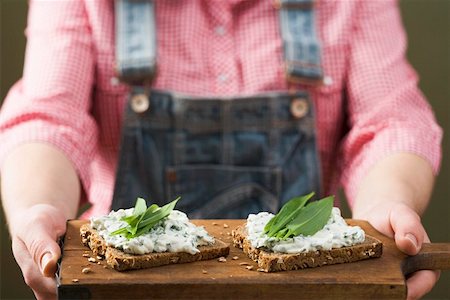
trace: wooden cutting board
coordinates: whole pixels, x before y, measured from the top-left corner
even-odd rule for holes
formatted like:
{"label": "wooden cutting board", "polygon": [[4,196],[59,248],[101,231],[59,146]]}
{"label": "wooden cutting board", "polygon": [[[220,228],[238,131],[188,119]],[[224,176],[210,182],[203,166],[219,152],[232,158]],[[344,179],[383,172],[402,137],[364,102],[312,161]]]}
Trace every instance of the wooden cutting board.
{"label": "wooden cutting board", "polygon": [[[232,245],[231,230],[245,221],[241,220],[194,220],[193,223],[204,226],[208,232],[217,238],[230,244],[230,254],[225,262],[219,262],[217,259],[184,264],[163,266],[150,269],[119,272],[107,267],[105,261],[90,262],[86,256],[92,256],[91,250],[80,242],[79,227],[87,221],[73,220],[68,222],[67,231],[62,245],[63,253],[57,275],[59,299],[187,299],[284,299],[288,298],[303,299],[319,298],[324,299],[358,299],[363,298],[386,299],[405,299],[406,289],[404,274],[421,269],[450,269],[450,244],[426,244],[418,256],[408,257],[397,250],[395,243],[372,228],[366,221],[346,220],[351,225],[360,225],[366,233],[381,240],[384,248],[382,257],[353,263],[333,265],[317,268],[275,273],[257,272],[257,264],[248,258],[243,252]],[[92,270],[86,274],[82,273],[82,269],[88,267]],[[246,269],[248,265],[253,266],[252,270]]]}

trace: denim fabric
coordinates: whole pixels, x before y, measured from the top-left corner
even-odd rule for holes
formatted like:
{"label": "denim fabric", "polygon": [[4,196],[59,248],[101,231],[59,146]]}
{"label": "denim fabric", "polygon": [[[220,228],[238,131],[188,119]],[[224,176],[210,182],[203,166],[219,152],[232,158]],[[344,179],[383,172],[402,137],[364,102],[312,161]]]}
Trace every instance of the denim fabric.
{"label": "denim fabric", "polygon": [[323,75],[321,65],[321,53],[315,23],[315,13],[312,0],[280,0],[280,11],[279,15],[281,35],[283,43],[284,57],[287,78],[294,81],[314,82],[321,83]]}
{"label": "denim fabric", "polygon": [[116,61],[117,73],[121,80],[129,83],[150,81],[153,77],[156,67],[156,36],[154,4],[153,1],[145,0],[115,0],[115,7],[116,43]]}
{"label": "denim fabric", "polygon": [[[128,106],[123,132],[123,139],[112,208],[131,207],[138,195],[161,205],[179,196],[183,197],[176,208],[188,213],[191,218],[246,218],[248,214],[263,211],[277,211],[280,206],[291,197],[313,191],[320,193],[320,176],[315,134],[313,109],[307,94],[299,92],[294,95],[275,93],[232,99],[195,99],[161,91],[151,91],[150,108],[143,113],[136,113]],[[291,101],[297,97],[309,102],[309,112],[299,120],[291,114]],[[135,88],[133,93],[142,93],[141,88]]]}
{"label": "denim fabric", "polygon": [[[162,205],[179,196],[183,198],[176,207],[188,213],[191,218],[246,218],[248,214],[263,211],[276,212],[282,204],[292,197],[314,191],[320,193],[320,169],[317,151],[312,104],[307,94],[301,92],[291,95],[284,93],[274,93],[234,99],[194,99],[167,92],[151,91],[150,108],[144,112],[136,113],[130,104],[127,109],[122,135],[122,142],[115,187],[112,208],[131,207],[138,196]],[[123,81],[131,83],[150,81],[155,70],[156,44],[153,2],[149,0],[116,0],[116,40],[118,71]],[[280,0],[280,26],[288,78],[316,81],[321,80],[320,51],[316,34],[311,0]],[[308,102],[309,112],[300,118],[291,113],[292,102],[300,98]],[[145,92],[142,88],[134,86],[131,96]]]}
{"label": "denim fabric", "polygon": [[[121,80],[129,83],[144,82],[151,82],[156,69],[156,40],[155,7],[152,0],[116,0],[115,4],[116,22],[116,51],[117,71]],[[299,81],[310,83],[321,83],[323,76],[321,65],[321,52],[315,24],[314,0],[279,0],[279,15],[281,36],[283,43],[285,69],[288,80]]]}

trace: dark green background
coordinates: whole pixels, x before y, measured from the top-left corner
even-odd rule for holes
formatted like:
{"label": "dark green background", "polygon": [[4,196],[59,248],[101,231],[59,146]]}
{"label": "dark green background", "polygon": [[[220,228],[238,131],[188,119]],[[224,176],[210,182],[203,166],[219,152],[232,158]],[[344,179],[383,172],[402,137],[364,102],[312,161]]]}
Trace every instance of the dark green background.
{"label": "dark green background", "polygon": [[[450,146],[448,140],[450,128],[450,92],[449,88],[450,82],[449,74],[450,66],[450,26],[449,22],[450,0],[404,0],[400,2],[404,21],[409,38],[408,57],[421,76],[421,81],[420,85],[434,109],[438,120],[445,132],[443,146],[443,164],[437,182],[431,205],[424,216],[423,221],[433,241],[438,242],[450,242]],[[25,43],[24,30],[26,22],[27,0],[0,0],[1,17],[0,22],[1,29],[0,92],[0,101],[4,98],[10,86],[21,77]],[[3,217],[0,213],[1,249],[0,299],[33,298],[32,293],[23,282],[22,276],[11,254],[10,242]],[[450,270],[442,274],[440,281],[426,299],[450,299]],[[346,217],[350,216],[348,209],[344,208]],[[365,0],[369,1],[383,1],[381,0]]]}

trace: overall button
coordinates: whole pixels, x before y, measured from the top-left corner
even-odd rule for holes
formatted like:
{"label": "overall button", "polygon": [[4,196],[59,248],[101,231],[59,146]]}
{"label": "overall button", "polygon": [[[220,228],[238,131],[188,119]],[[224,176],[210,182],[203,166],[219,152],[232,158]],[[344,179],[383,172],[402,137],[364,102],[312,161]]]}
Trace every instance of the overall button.
{"label": "overall button", "polygon": [[148,110],[150,105],[150,102],[146,94],[136,94],[132,96],[131,101],[131,107],[134,112],[138,113],[142,113]]}
{"label": "overall button", "polygon": [[304,117],[308,112],[308,104],[305,98],[296,98],[292,100],[290,108],[291,113],[294,117],[298,119]]}

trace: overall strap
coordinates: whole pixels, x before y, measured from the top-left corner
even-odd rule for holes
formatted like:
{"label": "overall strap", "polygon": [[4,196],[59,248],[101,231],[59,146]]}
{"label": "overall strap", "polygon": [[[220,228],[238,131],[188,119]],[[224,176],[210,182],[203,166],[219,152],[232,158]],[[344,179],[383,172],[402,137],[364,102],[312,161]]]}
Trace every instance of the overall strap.
{"label": "overall strap", "polygon": [[321,66],[321,52],[315,24],[315,13],[313,7],[313,0],[277,0],[275,5],[279,10],[279,18],[280,22],[281,36],[283,43],[285,70],[288,81],[298,83],[317,84],[321,84],[323,80],[323,74]]}
{"label": "overall strap", "polygon": [[151,81],[155,74],[156,66],[156,36],[155,13],[155,5],[152,0],[115,0],[116,60],[116,69],[118,77],[123,81],[130,84],[139,84]]}

